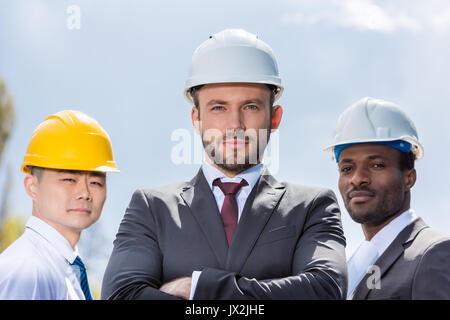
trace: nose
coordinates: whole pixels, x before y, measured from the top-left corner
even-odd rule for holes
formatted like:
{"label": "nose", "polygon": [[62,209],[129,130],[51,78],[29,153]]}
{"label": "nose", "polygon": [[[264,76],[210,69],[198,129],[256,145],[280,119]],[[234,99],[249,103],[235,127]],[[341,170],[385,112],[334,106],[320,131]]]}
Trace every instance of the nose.
{"label": "nose", "polygon": [[90,201],[92,200],[92,196],[90,191],[88,179],[88,175],[84,175],[78,180],[77,189],[77,199],[81,200],[84,199],[88,201]]}
{"label": "nose", "polygon": [[370,177],[367,170],[364,168],[361,167],[359,168],[354,169],[354,171],[350,181],[353,186],[358,187],[365,185],[370,184]]}
{"label": "nose", "polygon": [[227,129],[232,130],[245,129],[245,127],[242,120],[243,120],[242,114],[240,109],[238,108],[233,109],[229,108],[231,109],[229,113]]}

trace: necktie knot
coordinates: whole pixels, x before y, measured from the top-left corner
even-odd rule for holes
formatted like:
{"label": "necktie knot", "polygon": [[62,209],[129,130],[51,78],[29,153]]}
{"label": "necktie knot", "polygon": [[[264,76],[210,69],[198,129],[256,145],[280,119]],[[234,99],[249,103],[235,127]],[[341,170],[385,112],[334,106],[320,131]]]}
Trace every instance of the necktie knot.
{"label": "necktie knot", "polygon": [[80,270],[84,270],[85,271],[86,269],[84,264],[79,256],[77,256],[72,264],[73,265],[79,266]]}
{"label": "necktie knot", "polygon": [[236,195],[241,188],[241,187],[249,185],[245,179],[242,179],[240,183],[228,182],[223,182],[218,178],[214,180],[213,184],[214,186],[218,186],[225,195]]}
{"label": "necktie knot", "polygon": [[85,265],[84,264],[79,256],[77,256],[74,261],[71,265],[75,265],[79,268],[80,272],[80,285],[86,300],[93,300],[92,296],[90,292]]}

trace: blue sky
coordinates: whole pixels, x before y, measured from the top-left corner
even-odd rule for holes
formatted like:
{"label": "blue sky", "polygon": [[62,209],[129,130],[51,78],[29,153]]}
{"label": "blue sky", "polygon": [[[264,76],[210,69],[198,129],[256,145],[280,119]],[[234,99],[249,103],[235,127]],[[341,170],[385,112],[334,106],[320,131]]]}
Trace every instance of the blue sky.
{"label": "blue sky", "polygon": [[[11,213],[29,216],[32,204],[22,188],[23,175],[19,170],[31,133],[46,116],[64,109],[78,109],[97,119],[111,136],[116,160],[122,173],[108,176],[108,197],[100,221],[83,234],[79,250],[89,257],[93,281],[100,281],[118,227],[134,189],[190,179],[198,171],[198,163],[175,165],[170,158],[176,142],[170,139],[174,131],[182,129],[194,136],[190,118],[190,107],[182,94],[192,54],[196,47],[212,34],[227,28],[242,28],[257,35],[275,50],[285,91],[279,102],[285,109],[279,132],[279,168],[275,175],[279,180],[329,187],[337,193],[340,202],[345,233],[348,240],[348,254],[352,253],[363,236],[360,227],[348,217],[337,189],[338,172],[335,164],[322,149],[331,142],[334,127],[339,114],[347,107],[364,96],[380,98],[398,103],[413,118],[426,156],[417,164],[418,180],[412,192],[412,206],[427,223],[442,232],[449,233],[450,227],[448,208],[450,170],[446,164],[450,156],[450,91],[448,87],[450,80],[450,3],[446,1],[304,0],[256,1],[174,1],[103,0],[87,1],[0,0],[0,76],[5,80],[14,100],[16,123],[0,166],[0,188],[4,187],[6,170],[9,166],[13,173],[13,188],[8,199]],[[77,5],[81,12],[80,29],[67,29],[67,7]]]}

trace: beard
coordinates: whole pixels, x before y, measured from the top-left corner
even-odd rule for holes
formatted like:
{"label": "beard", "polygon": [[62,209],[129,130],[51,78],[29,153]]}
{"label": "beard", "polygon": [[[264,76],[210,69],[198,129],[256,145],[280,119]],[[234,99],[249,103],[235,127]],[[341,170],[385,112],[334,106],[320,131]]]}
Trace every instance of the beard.
{"label": "beard", "polygon": [[354,221],[361,224],[379,225],[386,221],[391,217],[399,212],[403,206],[404,199],[401,185],[398,184],[382,193],[374,191],[364,187],[360,188],[356,188],[352,190],[367,191],[374,193],[377,196],[376,203],[372,204],[366,204],[364,207],[357,204],[351,204],[348,196],[348,192],[344,202],[345,206],[349,214]]}
{"label": "beard", "polygon": [[[236,174],[244,171],[252,167],[261,162],[266,147],[269,141],[271,132],[270,128],[256,130],[250,129],[245,131],[241,129],[235,130],[227,130],[226,134],[214,135],[202,132],[202,141],[204,149],[207,155],[212,162],[222,169]],[[231,147],[233,142],[237,143],[238,147]]]}

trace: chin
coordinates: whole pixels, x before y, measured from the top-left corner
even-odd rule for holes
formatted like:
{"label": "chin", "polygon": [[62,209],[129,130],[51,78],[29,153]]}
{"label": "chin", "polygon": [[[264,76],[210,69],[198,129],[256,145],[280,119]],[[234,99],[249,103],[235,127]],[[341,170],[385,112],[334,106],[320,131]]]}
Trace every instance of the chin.
{"label": "chin", "polygon": [[374,212],[363,210],[358,209],[354,210],[348,208],[347,210],[349,213],[352,219],[353,220],[358,223],[361,224],[373,223],[375,221],[380,217],[376,217],[376,213],[375,215]]}

